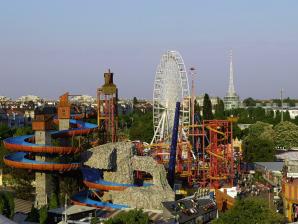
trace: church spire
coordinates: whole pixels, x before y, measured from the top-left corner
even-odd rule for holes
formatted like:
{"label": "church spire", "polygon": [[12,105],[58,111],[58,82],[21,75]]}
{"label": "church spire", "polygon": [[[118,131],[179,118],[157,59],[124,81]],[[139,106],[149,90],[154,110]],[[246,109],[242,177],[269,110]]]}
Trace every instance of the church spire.
{"label": "church spire", "polygon": [[233,67],[233,61],[232,50],[230,50],[230,66],[229,79],[229,83],[228,94],[226,95],[231,96],[235,96],[236,92],[235,93],[234,82],[233,78],[234,80]]}
{"label": "church spire", "polygon": [[235,90],[234,83],[234,76],[233,65],[232,54],[232,50],[230,50],[230,63],[229,80],[229,85],[227,94],[224,98],[224,103],[226,111],[227,110],[238,108],[242,105],[241,104],[239,97],[236,92]]}

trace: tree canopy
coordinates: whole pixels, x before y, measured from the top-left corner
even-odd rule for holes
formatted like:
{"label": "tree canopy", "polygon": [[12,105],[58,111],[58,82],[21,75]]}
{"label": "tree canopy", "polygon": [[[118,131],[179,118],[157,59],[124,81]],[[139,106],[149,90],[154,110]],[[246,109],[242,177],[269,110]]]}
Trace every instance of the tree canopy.
{"label": "tree canopy", "polygon": [[47,206],[42,206],[39,210],[39,223],[42,224],[46,224],[47,222],[47,214],[48,210]]}
{"label": "tree canopy", "polygon": [[33,180],[34,182],[35,176],[33,172],[28,172],[28,170],[19,169],[7,168],[10,169],[10,173],[13,179],[14,183],[13,188],[15,192],[15,196],[18,198],[26,200],[30,200],[32,197],[34,191],[34,187],[32,185]]}
{"label": "tree canopy", "polygon": [[31,210],[28,214],[28,215],[26,219],[26,221],[31,222],[39,222],[39,213],[38,209],[33,206],[35,205],[32,205]]}
{"label": "tree canopy", "polygon": [[215,107],[215,112],[214,117],[217,119],[225,119],[225,115],[224,104],[223,100],[222,100],[219,98],[217,98],[217,105]]}
{"label": "tree canopy", "polygon": [[13,194],[10,192],[1,192],[0,197],[0,213],[5,216],[9,218],[12,218],[14,214],[15,206]]}
{"label": "tree canopy", "polygon": [[141,210],[136,209],[126,212],[122,212],[117,215],[114,217],[106,221],[105,224],[129,224],[134,223],[143,224],[147,224],[149,223],[149,219],[148,215]]}
{"label": "tree canopy", "polygon": [[19,136],[32,134],[33,132],[31,126],[24,126],[26,127],[21,127],[16,129],[14,136]]}
{"label": "tree canopy", "polygon": [[132,116],[132,120],[131,127],[129,130],[129,136],[131,140],[139,140],[147,142],[150,142],[152,139],[154,133],[153,132],[152,112],[153,111],[149,111],[144,113],[140,112],[135,112]]}
{"label": "tree canopy", "polygon": [[273,136],[274,132],[273,127],[272,125],[264,122],[258,121],[254,124],[250,125],[250,126],[248,129],[248,136],[252,137],[257,138],[268,140],[274,141],[273,140]]}
{"label": "tree canopy", "polygon": [[244,161],[249,162],[267,162],[274,161],[275,151],[274,149],[274,145],[272,141],[264,139],[248,137],[249,138],[246,138],[243,144],[243,155]]}
{"label": "tree canopy", "polygon": [[51,195],[49,202],[49,209],[53,209],[58,208],[59,204],[59,199],[57,193],[53,192]]}
{"label": "tree canopy", "polygon": [[208,94],[206,94],[204,95],[203,106],[203,116],[204,120],[211,120],[213,119],[212,106],[211,101]]}
{"label": "tree canopy", "polygon": [[293,123],[289,122],[290,121],[286,121],[281,123],[280,123],[274,127],[274,133],[273,138],[274,136],[274,142],[275,146],[280,147],[284,147],[288,149],[295,147],[298,147],[298,126]]}
{"label": "tree canopy", "polygon": [[1,124],[0,127],[0,140],[3,140],[4,139],[12,136],[14,131],[11,129],[6,125]]}
{"label": "tree canopy", "polygon": [[244,159],[246,162],[269,161],[274,161],[275,150],[274,149],[273,136],[274,132],[271,125],[267,123],[261,122],[255,122],[257,123],[251,125],[248,129],[248,133],[243,142],[243,155]]}
{"label": "tree canopy", "polygon": [[256,106],[256,100],[252,99],[254,98],[248,97],[250,98],[247,98],[243,100],[243,104],[248,107],[251,106]]}
{"label": "tree canopy", "polygon": [[264,199],[256,198],[252,198],[251,197],[237,201],[233,208],[232,208],[225,213],[221,214],[219,218],[213,221],[212,224],[258,224],[256,223],[263,224],[281,224],[286,223],[285,218],[280,214],[270,209],[267,203]]}

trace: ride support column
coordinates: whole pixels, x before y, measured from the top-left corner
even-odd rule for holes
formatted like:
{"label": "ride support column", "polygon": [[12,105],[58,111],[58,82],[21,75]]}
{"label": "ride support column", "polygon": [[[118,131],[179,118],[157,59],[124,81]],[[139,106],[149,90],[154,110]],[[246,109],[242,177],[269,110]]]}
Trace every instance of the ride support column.
{"label": "ride support column", "polygon": [[[35,187],[36,191],[35,207],[39,208],[45,205],[47,205],[48,201],[48,199],[51,195],[53,190],[52,183],[52,179],[51,174],[49,174],[42,172],[36,172],[35,175]],[[51,143],[51,136],[49,132],[47,131],[35,131],[35,143],[37,144],[41,144],[50,145]],[[41,161],[46,162],[46,157],[41,155],[42,154],[38,154],[34,157],[36,161]]]}

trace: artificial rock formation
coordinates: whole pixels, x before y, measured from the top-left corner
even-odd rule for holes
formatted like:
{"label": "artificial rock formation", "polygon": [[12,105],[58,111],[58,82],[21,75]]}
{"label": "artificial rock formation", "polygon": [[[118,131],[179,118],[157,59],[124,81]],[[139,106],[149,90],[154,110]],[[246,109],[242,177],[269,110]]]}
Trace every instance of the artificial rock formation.
{"label": "artificial rock formation", "polygon": [[164,167],[162,164],[158,164],[152,157],[144,156],[133,156],[130,161],[133,170],[137,170],[146,172],[151,174],[153,181],[153,185],[149,187],[140,187],[128,188],[121,192],[113,191],[111,192],[113,200],[116,203],[129,205],[131,207],[143,208],[148,209],[162,209],[161,202],[166,201],[170,201],[175,200],[175,195],[168,183],[166,176],[166,172]]}
{"label": "artificial rock formation", "polygon": [[136,171],[143,171],[152,175],[154,185],[145,187],[130,187],[122,191],[110,191],[109,194],[115,204],[125,204],[134,207],[148,209],[161,209],[162,207],[161,202],[174,200],[174,193],[169,185],[167,181],[165,169],[163,165],[157,163],[152,157],[144,156],[134,156],[134,145],[130,142],[119,142],[115,143],[110,143],[93,148],[84,153],[85,164],[93,168],[103,169],[104,173],[104,180],[119,183],[134,183],[133,172]]}
{"label": "artificial rock formation", "polygon": [[89,160],[84,164],[90,167],[95,168],[102,169],[104,172],[104,179],[107,181],[122,183],[132,184],[134,180],[133,179],[133,171],[129,162],[132,155],[132,144],[128,142],[119,142],[115,143],[109,143],[102,145],[98,146],[88,150],[83,156],[85,160]]}

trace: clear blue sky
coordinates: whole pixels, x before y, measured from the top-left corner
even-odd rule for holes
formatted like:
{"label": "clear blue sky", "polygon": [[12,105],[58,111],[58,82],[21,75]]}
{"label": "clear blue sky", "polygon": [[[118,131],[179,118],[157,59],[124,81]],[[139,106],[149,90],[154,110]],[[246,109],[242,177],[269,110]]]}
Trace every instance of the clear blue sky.
{"label": "clear blue sky", "polygon": [[119,97],[139,97],[152,98],[152,93],[155,71],[161,56],[167,50],[178,50],[182,55],[187,67],[196,66],[199,71],[199,78],[196,82],[197,95],[205,91],[212,95],[224,96],[228,87],[229,48],[233,48],[236,90],[242,99],[248,96],[259,98],[267,98],[278,97],[281,86],[285,89],[285,95],[298,98],[298,0],[291,0],[224,0],[192,0],[146,0],[108,0],[50,0],[46,1],[34,0],[0,0],[0,95],[15,97],[27,94],[33,94],[53,98],[67,91],[72,93],[95,95],[96,88],[102,84],[104,71],[110,67],[115,74],[115,81],[119,88]]}

